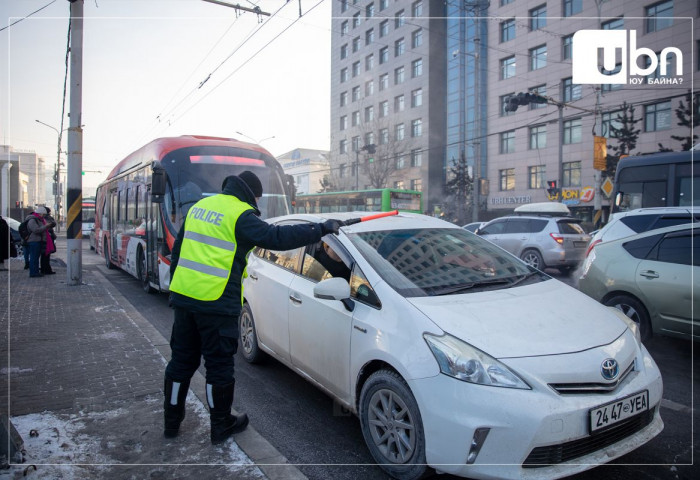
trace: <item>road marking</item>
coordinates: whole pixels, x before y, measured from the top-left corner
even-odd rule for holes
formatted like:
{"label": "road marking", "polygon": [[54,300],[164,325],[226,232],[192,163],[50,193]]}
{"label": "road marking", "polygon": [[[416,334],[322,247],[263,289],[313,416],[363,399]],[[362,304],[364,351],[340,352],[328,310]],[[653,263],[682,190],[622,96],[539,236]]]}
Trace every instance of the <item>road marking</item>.
{"label": "road marking", "polygon": [[684,413],[692,414],[693,410],[692,408],[682,404],[666,399],[662,399],[661,404],[662,407],[670,409],[676,411]]}

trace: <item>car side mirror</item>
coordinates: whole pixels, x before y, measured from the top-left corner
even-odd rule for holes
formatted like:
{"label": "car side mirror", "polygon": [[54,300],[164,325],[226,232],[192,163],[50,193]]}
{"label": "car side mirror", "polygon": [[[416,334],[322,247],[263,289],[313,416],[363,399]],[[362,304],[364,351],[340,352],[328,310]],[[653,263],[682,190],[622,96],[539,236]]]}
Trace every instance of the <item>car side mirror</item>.
{"label": "car side mirror", "polygon": [[337,277],[324,280],[318,283],[313,289],[314,297],[316,298],[328,300],[337,300],[341,301],[350,297],[350,287],[348,282],[344,278]]}
{"label": "car side mirror", "polygon": [[166,190],[166,172],[163,168],[159,167],[154,167],[152,174],[151,191],[152,201],[155,203],[162,203]]}
{"label": "car side mirror", "polygon": [[624,193],[622,192],[618,192],[615,197],[615,205],[619,207],[622,203],[624,195]]}

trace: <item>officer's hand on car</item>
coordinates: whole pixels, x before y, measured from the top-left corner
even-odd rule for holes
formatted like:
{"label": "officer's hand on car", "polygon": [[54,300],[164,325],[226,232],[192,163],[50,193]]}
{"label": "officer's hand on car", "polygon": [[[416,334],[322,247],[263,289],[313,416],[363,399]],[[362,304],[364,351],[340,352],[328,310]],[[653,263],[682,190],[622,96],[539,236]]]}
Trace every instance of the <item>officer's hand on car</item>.
{"label": "officer's hand on car", "polygon": [[319,225],[321,225],[322,235],[326,235],[332,233],[338,235],[340,227],[345,226],[345,222],[338,220],[334,219],[329,219]]}

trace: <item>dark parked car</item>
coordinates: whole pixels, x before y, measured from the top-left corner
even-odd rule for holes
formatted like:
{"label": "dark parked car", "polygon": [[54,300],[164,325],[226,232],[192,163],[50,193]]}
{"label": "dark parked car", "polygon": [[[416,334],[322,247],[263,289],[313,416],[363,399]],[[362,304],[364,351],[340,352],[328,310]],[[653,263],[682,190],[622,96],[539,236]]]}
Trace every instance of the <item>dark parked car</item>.
{"label": "dark parked car", "polygon": [[10,218],[4,218],[7,222],[10,229],[10,233],[12,242],[14,243],[17,250],[17,256],[22,258],[23,254],[23,248],[21,238],[18,231],[20,222],[14,219]]}

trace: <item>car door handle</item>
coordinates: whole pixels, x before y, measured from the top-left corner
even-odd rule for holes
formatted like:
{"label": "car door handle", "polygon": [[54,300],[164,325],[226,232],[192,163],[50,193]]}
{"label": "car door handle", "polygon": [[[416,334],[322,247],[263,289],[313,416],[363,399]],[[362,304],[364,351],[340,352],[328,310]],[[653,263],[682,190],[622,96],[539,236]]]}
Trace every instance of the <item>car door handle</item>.
{"label": "car door handle", "polygon": [[293,295],[290,295],[289,298],[293,303],[297,304],[301,304],[302,302],[302,300]]}
{"label": "car door handle", "polygon": [[640,272],[641,277],[642,276],[651,279],[655,278],[659,278],[659,274],[657,272],[649,270],[647,270]]}
{"label": "car door handle", "polygon": [[254,273],[248,273],[248,277],[252,279],[253,280],[258,280],[258,276]]}

